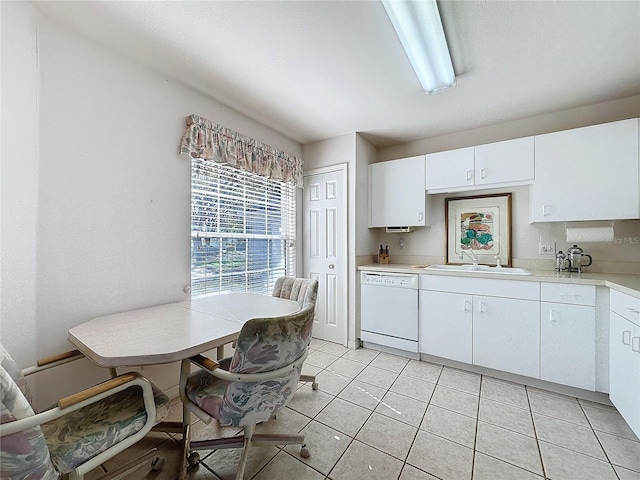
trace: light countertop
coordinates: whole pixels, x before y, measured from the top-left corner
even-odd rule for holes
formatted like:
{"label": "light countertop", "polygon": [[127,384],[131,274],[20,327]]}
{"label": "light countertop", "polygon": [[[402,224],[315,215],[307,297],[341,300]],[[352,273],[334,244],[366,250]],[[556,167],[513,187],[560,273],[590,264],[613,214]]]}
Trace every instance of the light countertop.
{"label": "light countertop", "polygon": [[640,298],[640,275],[625,274],[589,273],[580,273],[559,272],[552,270],[530,270],[533,275],[498,275],[489,273],[473,272],[459,272],[428,270],[423,267],[427,265],[386,264],[374,264],[358,266],[359,271],[368,271],[380,273],[396,273],[453,276],[479,278],[495,278],[511,280],[580,284],[602,286],[611,288],[635,297]]}

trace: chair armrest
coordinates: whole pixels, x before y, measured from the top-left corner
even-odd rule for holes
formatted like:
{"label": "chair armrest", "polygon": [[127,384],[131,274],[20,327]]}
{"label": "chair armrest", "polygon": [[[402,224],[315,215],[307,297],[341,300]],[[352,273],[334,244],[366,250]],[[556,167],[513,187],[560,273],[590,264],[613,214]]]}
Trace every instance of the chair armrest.
{"label": "chair armrest", "polygon": [[83,358],[85,356],[78,350],[72,350],[47,357],[37,360],[36,365],[24,369],[20,372],[25,376],[28,376],[38,372]]}
{"label": "chair armrest", "polygon": [[36,364],[40,367],[56,362],[63,360],[67,360],[72,361],[75,357],[80,358],[84,356],[80,351],[76,349],[77,350],[72,350],[47,357],[37,360]]}
{"label": "chair armrest", "polygon": [[142,388],[144,404],[147,415],[146,430],[150,430],[155,422],[156,414],[155,402],[151,383],[143,376],[134,372],[129,372],[67,397],[58,401],[58,406],[37,414],[0,425],[0,436],[4,436],[43,424],[106,398],[133,385],[137,385]]}
{"label": "chair armrest", "polygon": [[[301,368],[303,363],[307,356],[308,346],[299,358],[287,365],[276,370],[264,372],[247,374],[230,372],[219,368],[219,363],[201,355],[197,355],[188,359],[189,361],[197,365],[212,375],[225,381],[244,382],[255,382],[269,380],[281,377],[295,368]],[[185,382],[181,381],[181,385],[180,390],[182,391],[183,387],[182,383],[186,383],[186,375]]]}
{"label": "chair armrest", "polygon": [[199,354],[190,358],[189,360],[201,368],[207,370],[211,372],[219,368],[220,364],[214,360],[213,360],[203,355]]}
{"label": "chair armrest", "polygon": [[141,376],[133,372],[129,372],[121,375],[84,390],[58,400],[57,404],[60,409],[66,409],[83,401],[91,398],[108,391],[133,381],[137,378],[141,378]]}

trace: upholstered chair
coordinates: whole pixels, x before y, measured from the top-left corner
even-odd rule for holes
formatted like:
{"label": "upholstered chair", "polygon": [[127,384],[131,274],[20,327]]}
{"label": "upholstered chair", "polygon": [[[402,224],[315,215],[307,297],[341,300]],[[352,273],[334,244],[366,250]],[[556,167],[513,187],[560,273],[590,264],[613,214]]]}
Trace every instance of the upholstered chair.
{"label": "upholstered chair", "polygon": [[[273,297],[283,298],[297,301],[302,308],[306,305],[311,304],[316,305],[317,294],[318,290],[318,282],[314,279],[290,277],[281,277],[276,280],[272,294]],[[300,382],[312,382],[312,390],[317,390],[318,386],[315,375],[301,375]]]}
{"label": "upholstered chair", "polygon": [[[309,302],[303,309],[293,314],[279,317],[251,319],[244,324],[239,335],[233,356],[218,362],[199,355],[182,362],[180,386],[180,394],[185,406],[184,422],[189,422],[189,411],[206,423],[215,418],[221,426],[243,427],[243,434],[235,437],[191,442],[188,447],[190,465],[197,463],[196,450],[203,449],[244,448],[235,479],[242,480],[250,448],[257,445],[272,445],[301,444],[301,456],[308,456],[303,435],[266,435],[254,434],[256,424],[270,420],[283,408],[296,391],[303,362],[306,356],[313,325],[315,304]],[[200,367],[197,371],[191,372],[192,363]]]}
{"label": "upholstered chair", "polygon": [[[21,370],[0,343],[0,395],[1,399],[0,440],[0,477],[4,480],[57,480],[63,476],[72,480],[81,479],[89,472],[143,438],[155,424],[168,414],[169,399],[145,378],[135,373],[126,373],[83,391],[59,400],[55,406],[36,414],[31,405],[32,398],[25,376],[81,358],[82,354],[76,351],[39,362],[39,366]],[[133,463],[125,465],[108,475],[123,474],[143,466],[143,462],[154,457],[152,469],[161,469],[163,460],[155,456],[155,448]],[[93,475],[97,480],[101,475]]]}

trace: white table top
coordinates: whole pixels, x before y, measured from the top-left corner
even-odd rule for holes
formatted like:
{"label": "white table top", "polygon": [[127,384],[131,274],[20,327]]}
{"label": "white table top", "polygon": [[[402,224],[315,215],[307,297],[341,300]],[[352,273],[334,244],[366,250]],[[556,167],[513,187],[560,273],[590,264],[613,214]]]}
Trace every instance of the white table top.
{"label": "white table top", "polygon": [[252,318],[279,316],[297,312],[300,308],[298,302],[264,295],[248,293],[236,293],[211,296],[97,317],[70,329],[68,338],[81,351],[99,365],[106,367],[148,365],[174,362],[229,343],[236,339],[244,322]]}

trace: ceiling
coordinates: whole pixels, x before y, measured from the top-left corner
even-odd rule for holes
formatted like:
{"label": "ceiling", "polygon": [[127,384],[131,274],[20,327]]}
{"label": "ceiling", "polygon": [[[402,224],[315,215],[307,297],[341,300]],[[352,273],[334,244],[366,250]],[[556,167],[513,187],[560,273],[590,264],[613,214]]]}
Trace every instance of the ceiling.
{"label": "ceiling", "polygon": [[33,2],[43,14],[104,45],[180,81],[238,111],[303,144],[359,131],[378,148],[640,94],[640,1],[442,1],[438,3],[457,78],[457,87],[425,96],[380,1],[153,1]]}

